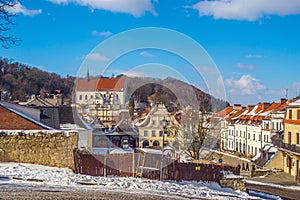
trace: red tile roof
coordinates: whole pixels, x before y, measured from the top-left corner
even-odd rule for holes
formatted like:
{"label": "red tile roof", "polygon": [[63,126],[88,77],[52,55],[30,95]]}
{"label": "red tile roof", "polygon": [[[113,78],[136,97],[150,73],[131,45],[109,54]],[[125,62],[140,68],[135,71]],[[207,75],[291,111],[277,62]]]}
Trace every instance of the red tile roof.
{"label": "red tile roof", "polygon": [[124,77],[112,78],[106,78],[102,77],[102,78],[90,80],[89,81],[85,79],[77,79],[76,84],[76,90],[79,91],[124,91],[125,79]]}
{"label": "red tile roof", "polygon": [[227,107],[221,111],[216,114],[217,117],[224,117],[233,111],[233,107],[231,106],[229,106]]}

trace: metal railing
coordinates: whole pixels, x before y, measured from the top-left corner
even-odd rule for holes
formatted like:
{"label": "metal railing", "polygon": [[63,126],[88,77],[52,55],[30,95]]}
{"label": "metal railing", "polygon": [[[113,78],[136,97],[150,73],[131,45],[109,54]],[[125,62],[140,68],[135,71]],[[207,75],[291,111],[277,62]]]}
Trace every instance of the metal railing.
{"label": "metal railing", "polygon": [[296,153],[300,153],[300,147],[295,144],[292,144],[284,143],[282,139],[277,137],[272,137],[272,144],[280,148],[288,150]]}

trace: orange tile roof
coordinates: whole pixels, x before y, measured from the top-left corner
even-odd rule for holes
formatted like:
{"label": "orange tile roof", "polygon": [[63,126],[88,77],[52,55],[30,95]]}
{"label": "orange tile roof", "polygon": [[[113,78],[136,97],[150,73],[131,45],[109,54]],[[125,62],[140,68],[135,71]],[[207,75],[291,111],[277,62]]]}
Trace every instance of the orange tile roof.
{"label": "orange tile roof", "polygon": [[221,111],[216,114],[216,116],[220,117],[224,117],[233,111],[233,107],[231,106],[229,106],[227,107]]}
{"label": "orange tile roof", "polygon": [[121,78],[101,78],[98,80],[97,87],[97,91],[123,91],[124,89],[125,80],[124,77],[119,77]]}
{"label": "orange tile roof", "polygon": [[97,79],[91,80],[87,81],[89,80],[83,79],[77,79],[75,85],[76,83],[76,90],[79,91],[94,91],[96,90],[96,86],[98,81]]}
{"label": "orange tile roof", "polygon": [[238,117],[243,113],[245,113],[243,112],[247,109],[244,107],[240,110],[232,113],[227,117],[224,119],[228,120]]}
{"label": "orange tile roof", "polygon": [[102,76],[102,78],[90,80],[89,81],[85,79],[77,79],[76,82],[76,90],[79,91],[124,91],[125,79],[124,77],[114,78],[103,78]]}
{"label": "orange tile roof", "polygon": [[264,112],[272,111],[281,105],[280,104],[280,103],[273,102],[267,109],[266,108]]}

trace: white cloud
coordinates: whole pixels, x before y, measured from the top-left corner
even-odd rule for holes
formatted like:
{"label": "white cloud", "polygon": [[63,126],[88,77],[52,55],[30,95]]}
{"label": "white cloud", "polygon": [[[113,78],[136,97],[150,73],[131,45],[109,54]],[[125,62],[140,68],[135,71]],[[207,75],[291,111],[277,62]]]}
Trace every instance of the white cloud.
{"label": "white cloud", "polygon": [[6,8],[7,11],[13,14],[20,14],[20,13],[26,16],[32,16],[43,13],[41,9],[36,10],[32,10],[28,9],[19,2],[15,2],[17,3],[12,7],[10,7]]}
{"label": "white cloud", "polygon": [[145,73],[142,71],[130,71],[123,73],[127,76],[132,77],[141,77],[145,76]]}
{"label": "white cloud", "polygon": [[92,33],[92,35],[96,36],[100,36],[107,37],[113,34],[111,33],[113,32],[107,31],[99,32],[95,30],[93,30]]}
{"label": "white cloud", "polygon": [[157,15],[151,0],[126,0],[126,2],[123,0],[47,0],[53,3],[60,4],[76,3],[77,4],[82,6],[86,6],[93,10],[96,9],[107,10],[113,12],[128,13],[136,17],[139,17],[143,15],[148,11],[155,15]]}
{"label": "white cloud", "polygon": [[107,57],[102,55],[99,53],[93,53],[89,54],[83,57],[86,59],[93,61],[109,61],[109,57],[108,59]]}
{"label": "white cloud", "polygon": [[151,58],[156,57],[156,56],[146,51],[142,51],[139,55],[144,57],[148,57]]}
{"label": "white cloud", "polygon": [[192,8],[198,10],[200,16],[212,16],[216,19],[243,20],[254,21],[265,16],[274,15],[284,16],[296,14],[300,14],[300,1],[298,0],[237,0],[213,0],[211,1],[201,1],[196,4],[192,6]]}
{"label": "white cloud", "polygon": [[243,75],[239,80],[227,79],[226,81],[227,87],[228,85],[231,89],[230,88],[230,93],[235,94],[239,93],[243,95],[251,95],[256,94],[267,89],[259,80],[254,78],[250,75]]}
{"label": "white cloud", "polygon": [[236,67],[242,69],[253,70],[257,68],[255,66],[251,64],[246,64],[238,63],[237,62]]}
{"label": "white cloud", "polygon": [[248,54],[244,57],[251,59],[252,58],[263,58],[264,56],[256,54]]}

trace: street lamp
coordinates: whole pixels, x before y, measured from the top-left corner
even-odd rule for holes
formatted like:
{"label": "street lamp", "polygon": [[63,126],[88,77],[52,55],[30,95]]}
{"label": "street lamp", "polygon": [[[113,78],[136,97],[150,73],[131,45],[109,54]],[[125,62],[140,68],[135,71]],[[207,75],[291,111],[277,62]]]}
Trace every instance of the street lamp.
{"label": "street lamp", "polygon": [[168,122],[165,118],[164,116],[164,118],[161,122],[162,126],[163,124],[163,128],[162,143],[161,151],[162,153],[161,158],[160,173],[160,180],[164,179],[163,178],[163,169],[164,153],[164,145],[165,135],[167,132],[167,128]]}

